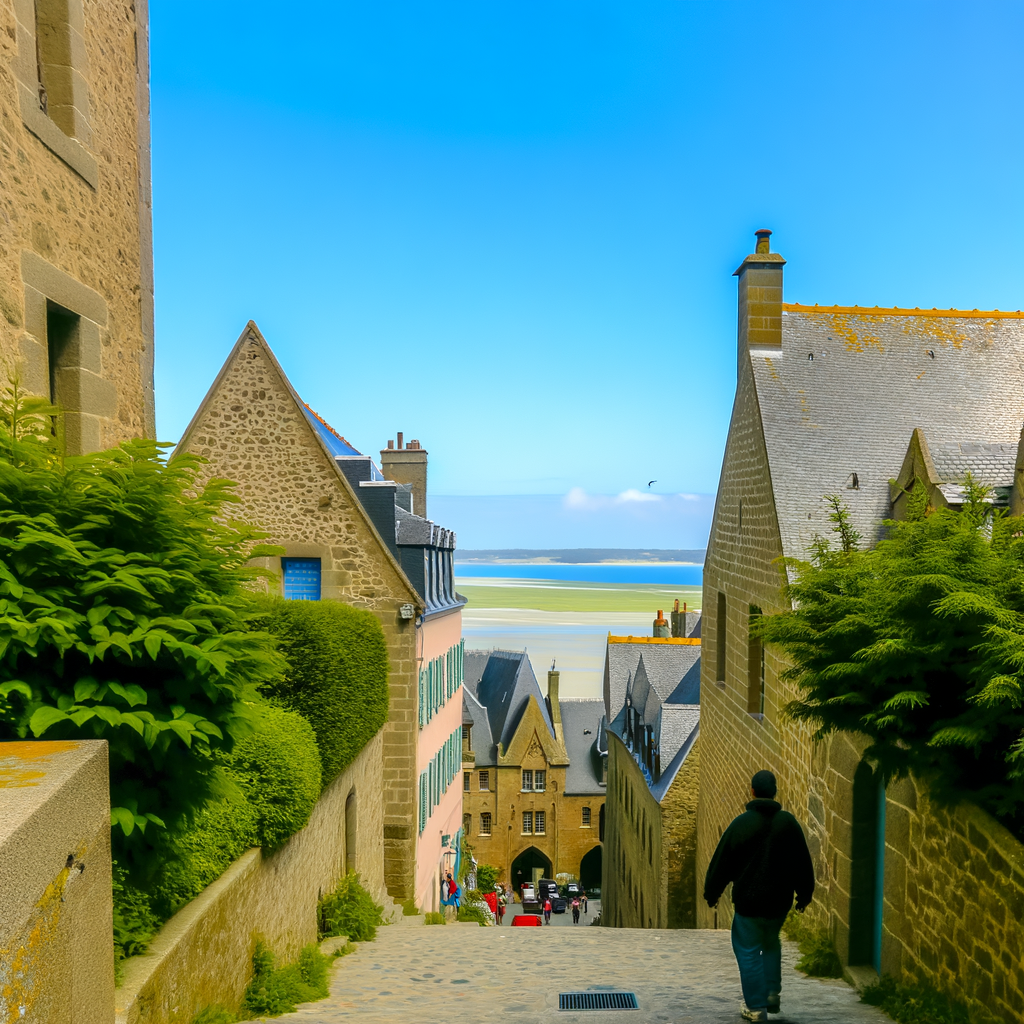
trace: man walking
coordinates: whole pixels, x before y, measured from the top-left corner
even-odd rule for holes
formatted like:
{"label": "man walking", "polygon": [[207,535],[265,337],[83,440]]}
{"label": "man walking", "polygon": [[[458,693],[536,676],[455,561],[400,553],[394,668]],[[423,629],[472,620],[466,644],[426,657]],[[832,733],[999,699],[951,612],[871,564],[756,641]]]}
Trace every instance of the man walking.
{"label": "man walking", "polygon": [[802,912],[811,900],[815,885],[813,867],[804,835],[798,821],[774,799],[777,789],[775,776],[767,770],[758,771],[751,780],[751,800],[722,836],[706,874],[704,898],[711,907],[715,907],[729,882],[733,884],[732,944],[740,971],[743,1000],[741,1015],[747,1021],[766,1021],[766,1013],[780,1013],[781,967],[780,929],[793,903],[795,891],[797,911]]}

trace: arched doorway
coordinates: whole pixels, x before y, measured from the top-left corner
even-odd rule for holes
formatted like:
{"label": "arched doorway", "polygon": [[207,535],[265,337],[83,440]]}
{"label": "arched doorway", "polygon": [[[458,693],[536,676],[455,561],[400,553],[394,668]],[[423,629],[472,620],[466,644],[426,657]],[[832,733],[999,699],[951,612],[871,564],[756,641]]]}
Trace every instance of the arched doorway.
{"label": "arched doorway", "polygon": [[511,882],[516,891],[520,891],[522,883],[535,883],[541,878],[551,878],[551,861],[537,848],[531,846],[518,855],[513,861],[511,867]]}
{"label": "arched doorway", "polygon": [[588,891],[599,888],[601,884],[603,851],[600,845],[590,850],[581,860],[579,871],[580,882],[584,889]]}

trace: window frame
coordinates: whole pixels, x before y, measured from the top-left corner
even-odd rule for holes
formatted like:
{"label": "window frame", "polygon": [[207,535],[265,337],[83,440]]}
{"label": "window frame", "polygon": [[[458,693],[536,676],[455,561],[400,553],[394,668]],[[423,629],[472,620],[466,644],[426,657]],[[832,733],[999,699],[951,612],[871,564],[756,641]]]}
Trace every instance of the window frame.
{"label": "window frame", "polygon": [[546,812],[543,810],[535,810],[533,814],[534,835],[546,835]]}
{"label": "window frame", "polygon": [[521,792],[533,792],[533,771],[528,769],[521,769]]}
{"label": "window frame", "polygon": [[482,837],[490,837],[492,834],[492,816],[490,812],[482,812],[479,816],[480,820],[479,825],[479,831],[478,835]]}
{"label": "window frame", "polygon": [[522,811],[521,822],[522,829],[521,834],[524,835],[534,835],[533,826],[534,818],[533,811]]}
{"label": "window frame", "polygon": [[546,770],[533,770],[533,792],[546,792]]}
{"label": "window frame", "polygon": [[463,792],[471,792],[471,772],[464,772],[464,783]]}
{"label": "window frame", "polygon": [[591,809],[588,805],[581,808],[581,828],[592,828],[592,816]]}
{"label": "window frame", "polygon": [[489,770],[480,770],[478,773],[478,792],[490,792],[489,780]]}

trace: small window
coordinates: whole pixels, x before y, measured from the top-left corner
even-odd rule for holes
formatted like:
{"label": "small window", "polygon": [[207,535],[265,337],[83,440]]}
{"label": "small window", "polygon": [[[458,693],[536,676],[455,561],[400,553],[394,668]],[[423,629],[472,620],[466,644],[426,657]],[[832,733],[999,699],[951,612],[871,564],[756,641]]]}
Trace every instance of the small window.
{"label": "small window", "polygon": [[283,594],[284,598],[290,600],[321,600],[321,560],[317,558],[282,558]]}
{"label": "small window", "polygon": [[522,834],[533,834],[533,812],[528,811],[524,811],[522,815]]}
{"label": "small window", "polygon": [[479,773],[479,778],[478,782],[480,791],[484,792],[489,791],[489,771],[481,770]]}
{"label": "small window", "polygon": [[534,814],[534,834],[541,835],[545,834],[545,811],[536,811]]}
{"label": "small window", "polygon": [[534,773],[533,788],[535,792],[544,792],[546,784],[546,771],[540,770],[536,770]]}
{"label": "small window", "polygon": [[533,791],[533,774],[532,770],[522,770],[522,791]]}
{"label": "small window", "polygon": [[470,792],[471,780],[471,773],[467,772],[464,775],[464,792]]}
{"label": "small window", "polygon": [[587,828],[591,827],[591,808],[586,806],[582,808],[581,815],[581,827]]}
{"label": "small window", "polygon": [[726,678],[727,621],[727,605],[725,593],[720,591],[717,596],[716,635],[716,681],[725,683]]}
{"label": "small window", "polygon": [[749,713],[763,715],[765,702],[765,652],[763,642],[753,634],[755,627],[762,614],[761,609],[750,604],[748,626],[748,680],[747,709]]}
{"label": "small window", "polygon": [[490,837],[492,826],[491,823],[492,817],[490,812],[485,812],[480,814],[480,836]]}
{"label": "small window", "polygon": [[65,411],[78,411],[72,396],[72,389],[62,379],[64,369],[74,369],[78,361],[80,320],[78,315],[48,300],[47,305],[47,348],[49,383],[49,399],[52,404],[58,405]]}

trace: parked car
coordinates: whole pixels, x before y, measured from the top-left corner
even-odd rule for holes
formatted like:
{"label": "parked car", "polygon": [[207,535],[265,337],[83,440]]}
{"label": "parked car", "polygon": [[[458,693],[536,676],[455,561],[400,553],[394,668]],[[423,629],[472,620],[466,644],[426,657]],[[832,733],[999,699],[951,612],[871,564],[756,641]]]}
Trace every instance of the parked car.
{"label": "parked car", "polygon": [[552,906],[552,911],[559,914],[565,913],[567,906],[567,900],[561,893],[557,882],[551,879],[541,879],[538,884],[539,893],[538,898],[542,908],[545,900],[550,899]]}
{"label": "parked car", "polygon": [[536,909],[538,906],[538,897],[533,883],[523,883],[521,887],[521,901],[524,908]]}
{"label": "parked car", "polygon": [[512,918],[511,926],[542,926],[542,920],[540,916],[535,914],[518,914]]}
{"label": "parked car", "polygon": [[577,882],[569,882],[565,888],[565,897],[570,904],[573,899],[582,899],[584,895],[584,888]]}

